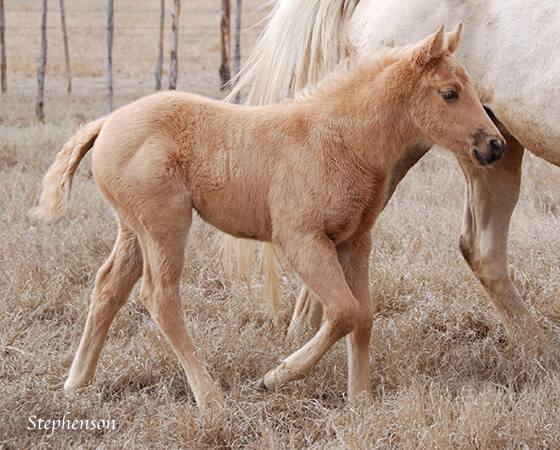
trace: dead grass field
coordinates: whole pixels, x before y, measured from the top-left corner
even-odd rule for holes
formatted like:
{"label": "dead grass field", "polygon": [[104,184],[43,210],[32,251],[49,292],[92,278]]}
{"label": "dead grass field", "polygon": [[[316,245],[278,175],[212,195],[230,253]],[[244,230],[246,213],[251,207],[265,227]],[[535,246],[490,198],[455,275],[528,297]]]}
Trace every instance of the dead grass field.
{"label": "dead grass field", "polygon": [[[100,1],[66,0],[73,66],[75,92],[67,95],[65,87],[57,1],[51,2],[45,124],[34,118],[39,39],[39,2],[35,0],[7,0],[9,92],[0,97],[0,415],[0,448],[127,448],[131,447],[188,448],[560,448],[560,376],[558,344],[560,333],[560,170],[528,154],[524,164],[522,195],[513,219],[510,246],[511,271],[522,296],[529,303],[554,344],[548,355],[537,360],[510,342],[479,285],[460,256],[457,244],[462,216],[463,177],[450,154],[434,150],[407,177],[375,227],[371,274],[371,294],[380,304],[371,340],[373,400],[349,405],[345,400],[346,366],[345,344],[338,343],[305,380],[295,382],[270,395],[256,390],[255,381],[305,340],[305,331],[290,340],[284,335],[298,285],[292,276],[286,273],[280,316],[275,320],[268,306],[259,300],[261,279],[255,278],[253,297],[242,283],[228,281],[219,259],[220,235],[197,219],[191,232],[181,292],[189,330],[210,372],[224,390],[226,407],[214,418],[199,413],[176,357],[140,302],[136,289],[113,323],[93,383],[78,395],[65,396],[62,386],[83,329],[95,273],[110,252],[117,231],[114,216],[97,191],[86,161],[78,172],[68,213],[53,226],[29,219],[27,211],[37,201],[41,178],[64,142],[83,123],[106,113],[103,52],[104,18]],[[157,35],[157,1],[125,0],[116,2],[115,57],[115,104],[120,105],[153,91]],[[219,2],[183,1],[178,88],[218,97],[219,34]],[[30,416],[53,420],[62,419],[115,419],[116,430],[59,430],[53,433],[28,429]],[[258,27],[244,35],[244,55],[258,34]],[[243,15],[245,24],[258,22],[266,12]],[[243,2],[249,12],[261,3],[255,0]]]}

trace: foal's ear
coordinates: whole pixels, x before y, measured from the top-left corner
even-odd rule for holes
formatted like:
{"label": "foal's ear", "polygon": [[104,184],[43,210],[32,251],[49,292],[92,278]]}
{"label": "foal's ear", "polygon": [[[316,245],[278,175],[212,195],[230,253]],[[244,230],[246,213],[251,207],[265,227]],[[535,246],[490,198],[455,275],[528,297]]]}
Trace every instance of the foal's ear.
{"label": "foal's ear", "polygon": [[424,66],[433,60],[442,56],[444,52],[444,40],[445,36],[444,29],[444,25],[441,25],[437,32],[423,40],[418,46],[415,52],[415,60],[419,65]]}
{"label": "foal's ear", "polygon": [[451,32],[447,34],[447,48],[450,53],[454,53],[461,39],[463,27],[463,25],[461,21],[456,28],[456,29]]}

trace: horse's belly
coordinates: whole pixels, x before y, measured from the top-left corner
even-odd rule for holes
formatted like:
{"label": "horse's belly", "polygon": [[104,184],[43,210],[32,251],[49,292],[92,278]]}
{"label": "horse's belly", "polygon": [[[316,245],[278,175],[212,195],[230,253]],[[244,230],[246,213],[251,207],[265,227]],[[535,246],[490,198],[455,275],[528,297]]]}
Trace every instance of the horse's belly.
{"label": "horse's belly", "polygon": [[211,195],[196,199],[195,195],[194,207],[202,219],[221,231],[240,238],[253,239],[263,241],[271,241],[271,234],[270,217],[265,203],[252,198],[240,198],[239,196],[227,195]]}
{"label": "horse's belly", "polygon": [[504,109],[504,111],[499,111],[498,116],[500,120],[508,130],[519,142],[522,145],[536,155],[555,165],[560,166],[560,126],[555,127],[546,120],[544,118],[540,120],[531,117],[527,114],[519,113],[511,113]]}

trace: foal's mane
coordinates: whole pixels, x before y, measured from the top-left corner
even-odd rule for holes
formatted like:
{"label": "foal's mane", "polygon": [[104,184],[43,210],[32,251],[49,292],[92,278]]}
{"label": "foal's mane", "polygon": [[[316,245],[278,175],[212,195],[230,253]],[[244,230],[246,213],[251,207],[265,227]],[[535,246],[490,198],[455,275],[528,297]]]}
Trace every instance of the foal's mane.
{"label": "foal's mane", "polygon": [[327,97],[353,81],[358,81],[367,79],[372,80],[387,67],[398,61],[409,52],[409,47],[402,47],[398,48],[386,48],[365,54],[358,58],[350,56],[340,61],[328,75],[316,85],[303,90],[295,96],[295,100],[307,100],[313,98]]}

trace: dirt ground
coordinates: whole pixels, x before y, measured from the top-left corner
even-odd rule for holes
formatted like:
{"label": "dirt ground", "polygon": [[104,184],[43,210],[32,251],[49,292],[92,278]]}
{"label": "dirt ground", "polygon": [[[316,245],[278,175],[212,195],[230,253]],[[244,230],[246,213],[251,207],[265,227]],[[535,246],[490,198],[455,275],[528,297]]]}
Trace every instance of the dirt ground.
{"label": "dirt ground", "polygon": [[[255,274],[251,293],[243,283],[229,280],[220,261],[220,234],[197,219],[190,234],[181,291],[189,331],[209,371],[224,391],[225,407],[214,417],[200,413],[175,355],[141,303],[136,289],[113,323],[92,384],[77,394],[66,395],[62,388],[84,326],[95,273],[110,253],[116,234],[115,218],[96,189],[87,160],[79,168],[68,212],[53,225],[30,219],[27,211],[37,202],[41,179],[60,147],[82,124],[107,113],[104,55],[105,2],[90,0],[66,0],[74,90],[67,94],[58,2],[50,2],[44,124],[35,119],[36,81],[40,40],[40,3],[36,0],[5,0],[9,92],[0,96],[0,412],[0,448],[151,448],[453,448],[556,448],[560,446],[560,376],[558,344],[560,333],[560,199],[559,170],[527,153],[525,157],[521,198],[513,218],[510,242],[510,264],[515,283],[553,343],[546,356],[537,358],[509,339],[480,286],[462,258],[457,246],[462,217],[463,181],[452,155],[436,149],[409,173],[375,227],[371,271],[371,294],[379,306],[370,345],[374,398],[350,404],[346,399],[346,353],[343,341],[336,345],[306,379],[295,382],[271,394],[256,389],[256,380],[310,337],[306,329],[290,339],[285,333],[299,284],[290,272],[283,274],[283,298],[277,318],[262,298],[262,279]],[[115,1],[114,87],[116,107],[154,91],[158,33],[159,3],[154,0]],[[218,98],[225,94],[218,87],[220,1],[182,1],[178,89]],[[247,55],[259,33],[269,7],[261,1],[244,1],[242,55]],[[110,420],[116,429],[38,429],[38,420]],[[164,84],[168,81],[171,3],[167,1]]]}

